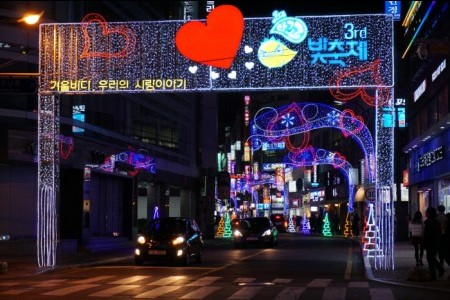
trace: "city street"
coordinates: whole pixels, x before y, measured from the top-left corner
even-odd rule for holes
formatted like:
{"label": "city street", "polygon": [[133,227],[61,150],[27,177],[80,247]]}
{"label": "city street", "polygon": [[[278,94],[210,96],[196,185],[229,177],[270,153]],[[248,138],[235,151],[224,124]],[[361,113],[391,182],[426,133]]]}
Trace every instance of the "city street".
{"label": "city street", "polygon": [[365,274],[363,258],[355,240],[338,237],[323,238],[325,237],[303,236],[297,233],[282,233],[278,247],[268,248],[257,246],[250,246],[240,249],[234,249],[230,240],[216,239],[213,243],[207,240],[202,263],[194,263],[187,267],[163,263],[151,263],[140,266],[135,266],[132,258],[102,266],[77,267],[19,279],[11,279],[0,281],[0,299],[61,299],[82,299],[104,297],[119,299],[299,299],[421,299],[428,297],[435,299],[446,299],[447,295],[441,292],[409,288],[368,281]]}

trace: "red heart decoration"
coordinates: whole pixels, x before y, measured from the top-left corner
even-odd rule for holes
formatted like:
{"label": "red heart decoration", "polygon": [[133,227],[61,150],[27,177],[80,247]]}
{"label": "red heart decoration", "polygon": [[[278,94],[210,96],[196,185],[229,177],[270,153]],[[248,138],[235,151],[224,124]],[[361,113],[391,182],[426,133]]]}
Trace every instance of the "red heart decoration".
{"label": "red heart decoration", "polygon": [[351,121],[350,120],[351,124],[356,124],[358,120],[361,124],[353,130],[349,131],[345,130],[341,130],[344,136],[347,137],[350,135],[355,135],[361,131],[363,129],[364,125],[364,119],[360,116],[359,115],[355,116],[355,114],[353,110],[349,109],[345,109],[341,114],[340,119],[340,127],[344,127],[344,118],[348,117]]}
{"label": "red heart decoration", "polygon": [[244,25],[244,21],[243,16],[239,9],[231,5],[222,5],[211,11],[206,20],[206,25],[199,21],[191,21],[183,25],[177,32],[175,38],[175,44],[180,53],[187,58],[199,63],[215,67],[229,69],[233,62],[240,45],[243,33]]}
{"label": "red heart decoration", "polygon": [[[115,26],[107,26],[107,23],[103,17],[98,14],[92,13],[85,16],[82,21],[82,27],[81,27],[85,40],[85,44],[82,52],[80,58],[98,57],[107,58],[117,58],[124,57],[131,53],[135,49],[136,39],[134,32],[128,27],[119,25]],[[117,34],[123,37],[125,43],[123,47],[120,51],[112,53],[107,52],[95,51],[91,51],[91,43],[90,36],[88,30],[88,26],[95,22],[100,23],[102,29],[102,33],[103,37],[113,34]]]}

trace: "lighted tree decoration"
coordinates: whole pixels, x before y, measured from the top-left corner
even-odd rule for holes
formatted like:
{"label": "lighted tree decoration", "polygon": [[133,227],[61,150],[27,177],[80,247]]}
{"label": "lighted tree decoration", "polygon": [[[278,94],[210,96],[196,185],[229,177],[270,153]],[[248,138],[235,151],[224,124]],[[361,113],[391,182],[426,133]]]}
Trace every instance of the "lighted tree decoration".
{"label": "lighted tree decoration", "polygon": [[365,233],[365,239],[366,241],[363,246],[363,253],[369,257],[379,256],[383,256],[383,250],[379,248],[380,241],[379,232],[378,228],[375,223],[374,210],[373,205],[371,202],[369,205],[369,214],[367,222],[367,230]]}
{"label": "lighted tree decoration", "polygon": [[295,232],[295,227],[294,225],[292,216],[289,216],[289,222],[287,231],[290,232]]}
{"label": "lighted tree decoration", "polygon": [[216,233],[217,236],[219,237],[223,237],[224,231],[224,215],[222,215],[221,219],[220,219]]}
{"label": "lighted tree decoration", "polygon": [[347,237],[353,237],[353,233],[351,228],[350,219],[350,213],[348,210],[346,217],[346,219],[344,227],[344,236]]}
{"label": "lighted tree decoration", "polygon": [[224,223],[224,228],[223,237],[226,238],[231,238],[232,236],[232,232],[231,227],[230,218],[228,213],[225,213]]}
{"label": "lighted tree decoration", "polygon": [[323,227],[322,231],[322,235],[327,237],[332,236],[330,226],[330,224],[328,216],[328,211],[325,215]]}
{"label": "lighted tree decoration", "polygon": [[310,228],[311,229],[310,225],[309,220],[306,215],[305,213],[303,217],[302,232],[304,234],[308,234],[309,236],[310,232]]}

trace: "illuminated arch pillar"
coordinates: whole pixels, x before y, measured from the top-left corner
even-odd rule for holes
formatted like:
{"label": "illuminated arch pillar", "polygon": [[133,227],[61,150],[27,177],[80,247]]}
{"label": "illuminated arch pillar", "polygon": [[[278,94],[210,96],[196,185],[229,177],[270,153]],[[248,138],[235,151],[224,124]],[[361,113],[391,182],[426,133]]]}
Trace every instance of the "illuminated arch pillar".
{"label": "illuminated arch pillar", "polygon": [[[375,202],[376,205],[375,214],[380,233],[380,248],[384,254],[383,256],[374,256],[375,267],[382,269],[394,269],[394,215],[393,191],[394,165],[394,126],[386,127],[383,126],[383,114],[390,113],[393,121],[394,119],[394,101],[393,97],[394,93],[394,88],[383,88],[389,90],[389,99],[384,106],[380,106],[376,105],[376,130],[375,134],[376,146],[376,177],[375,184],[377,192]],[[387,111],[382,109],[387,107]]]}
{"label": "illuminated arch pillar", "polygon": [[59,151],[58,147],[59,141],[59,115],[60,111],[59,106],[59,97],[52,94],[38,94],[38,175],[37,216],[37,261],[39,267],[54,267],[56,264],[56,252],[58,240],[57,211],[57,207],[59,172]]}

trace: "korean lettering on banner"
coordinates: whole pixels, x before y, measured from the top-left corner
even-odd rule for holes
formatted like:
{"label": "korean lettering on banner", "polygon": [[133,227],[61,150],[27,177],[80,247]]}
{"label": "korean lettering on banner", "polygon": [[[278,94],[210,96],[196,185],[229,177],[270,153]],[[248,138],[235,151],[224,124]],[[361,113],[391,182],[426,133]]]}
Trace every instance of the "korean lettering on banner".
{"label": "korean lettering on banner", "polygon": [[367,53],[367,26],[360,29],[356,28],[353,23],[344,23],[344,32],[343,40],[335,39],[330,41],[327,37],[322,37],[317,40],[308,39],[308,49],[312,52],[311,57],[311,64],[315,64],[319,63],[346,66],[345,59],[352,56],[356,57],[361,61],[366,61],[368,56]]}
{"label": "korean lettering on banner", "polygon": [[385,14],[389,14],[393,16],[393,20],[396,21],[402,20],[401,19],[401,1],[385,1]]}
{"label": "korean lettering on banner", "polygon": [[60,81],[50,81],[50,89],[53,90],[61,92],[65,92],[84,91],[92,91],[91,86],[91,81],[89,80],[62,80]]}

